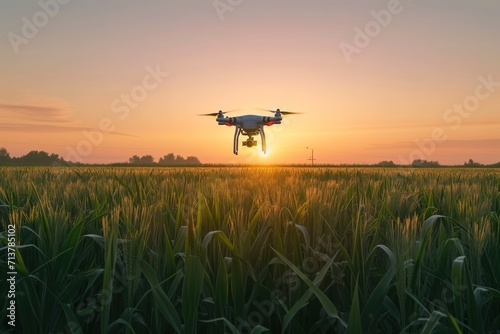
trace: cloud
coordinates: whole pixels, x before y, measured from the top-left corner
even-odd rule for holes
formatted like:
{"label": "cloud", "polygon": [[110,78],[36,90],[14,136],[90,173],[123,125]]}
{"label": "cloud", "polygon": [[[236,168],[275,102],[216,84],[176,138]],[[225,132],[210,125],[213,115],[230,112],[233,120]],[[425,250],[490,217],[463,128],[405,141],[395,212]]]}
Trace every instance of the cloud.
{"label": "cloud", "polygon": [[54,101],[50,102],[46,102],[29,104],[1,103],[0,101],[0,115],[6,118],[13,119],[16,121],[31,121],[49,123],[64,123],[73,122],[71,119],[72,114],[67,106],[59,101]]}
{"label": "cloud", "polygon": [[[500,138],[491,138],[489,139],[467,140],[447,140],[441,143],[437,143],[436,147],[440,148],[453,149],[463,149],[486,150],[498,150],[500,147]],[[417,147],[415,142],[397,142],[399,143],[388,144],[384,144],[372,145],[370,149],[414,149]]]}
{"label": "cloud", "polygon": [[[332,130],[341,132],[346,131],[354,131],[352,132],[361,131],[365,132],[370,131],[390,130],[399,131],[404,131],[414,129],[439,128],[443,128],[443,129],[452,127],[455,124],[443,123],[437,123],[433,124],[395,124],[376,126],[364,126],[342,127],[334,129]],[[500,120],[491,120],[493,121],[469,122],[463,122],[459,127],[492,126],[500,126]]]}
{"label": "cloud", "polygon": [[[91,131],[102,131],[91,127],[80,126],[73,118],[73,114],[69,106],[65,101],[54,98],[45,98],[29,103],[10,103],[0,102],[0,131],[4,132],[25,133],[57,133]],[[108,132],[112,135],[134,137],[138,137],[130,134],[115,132]]]}
{"label": "cloud", "polygon": [[[95,131],[102,132],[101,130],[92,128],[85,127],[69,126],[56,125],[34,124],[16,124],[8,123],[6,124],[0,124],[0,131],[5,132],[18,132],[41,133],[52,133],[59,132],[57,133],[70,132]],[[109,134],[114,135],[132,137],[138,137],[133,135],[124,133],[116,132],[109,132]]]}

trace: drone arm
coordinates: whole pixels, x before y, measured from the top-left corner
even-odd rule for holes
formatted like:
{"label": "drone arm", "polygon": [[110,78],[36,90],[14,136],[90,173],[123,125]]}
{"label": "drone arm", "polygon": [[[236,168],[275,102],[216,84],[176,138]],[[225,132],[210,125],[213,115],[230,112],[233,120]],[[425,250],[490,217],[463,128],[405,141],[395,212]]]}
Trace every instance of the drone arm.
{"label": "drone arm", "polygon": [[264,129],[262,125],[259,128],[261,137],[262,145],[262,150],[265,155],[266,153],[266,141]]}
{"label": "drone arm", "polygon": [[239,126],[236,126],[235,129],[234,139],[233,148],[233,153],[236,155],[238,155],[238,144],[239,136],[241,132],[241,130]]}

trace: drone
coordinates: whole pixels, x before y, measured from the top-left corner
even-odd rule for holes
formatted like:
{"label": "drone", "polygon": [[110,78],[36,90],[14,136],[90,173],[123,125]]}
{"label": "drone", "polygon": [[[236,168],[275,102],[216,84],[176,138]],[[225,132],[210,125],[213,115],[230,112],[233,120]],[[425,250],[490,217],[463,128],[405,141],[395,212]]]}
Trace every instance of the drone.
{"label": "drone", "polygon": [[219,125],[235,126],[234,140],[233,145],[233,153],[238,156],[238,141],[240,135],[248,136],[248,138],[242,142],[242,145],[250,148],[257,145],[257,141],[252,137],[255,136],[260,135],[262,142],[262,150],[265,155],[266,153],[266,139],[264,130],[264,126],[271,126],[277,124],[281,124],[282,119],[282,115],[299,114],[301,113],[282,111],[279,109],[274,110],[260,109],[260,110],[274,113],[274,117],[263,116],[259,115],[244,115],[233,117],[225,117],[224,115],[230,111],[223,112],[221,109],[216,113],[200,114],[200,116],[216,116],[216,120]]}

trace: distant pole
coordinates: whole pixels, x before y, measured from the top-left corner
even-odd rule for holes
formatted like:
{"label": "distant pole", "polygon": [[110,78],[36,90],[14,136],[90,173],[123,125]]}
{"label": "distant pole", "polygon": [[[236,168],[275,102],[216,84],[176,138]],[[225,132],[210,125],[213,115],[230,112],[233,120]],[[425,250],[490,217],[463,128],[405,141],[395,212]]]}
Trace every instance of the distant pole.
{"label": "distant pole", "polygon": [[[311,161],[311,165],[314,166],[314,160],[317,160],[315,159],[314,158],[314,150],[315,149],[311,148],[311,157],[307,159]],[[309,149],[309,147],[306,147],[306,149]]]}

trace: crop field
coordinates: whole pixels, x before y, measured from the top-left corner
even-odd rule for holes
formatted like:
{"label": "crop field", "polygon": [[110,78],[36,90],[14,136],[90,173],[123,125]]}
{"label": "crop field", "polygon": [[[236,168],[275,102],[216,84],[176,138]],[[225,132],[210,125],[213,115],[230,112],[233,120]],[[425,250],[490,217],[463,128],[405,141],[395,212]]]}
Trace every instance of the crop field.
{"label": "crop field", "polygon": [[[500,169],[448,168],[425,169],[248,167],[206,168],[116,168],[107,167],[51,168],[0,167],[0,269],[2,273],[0,323],[2,332],[9,332],[10,299],[5,297],[15,288],[15,331],[28,333],[427,333],[500,333]],[[9,272],[15,272],[15,283],[4,284]]]}

